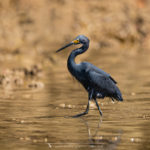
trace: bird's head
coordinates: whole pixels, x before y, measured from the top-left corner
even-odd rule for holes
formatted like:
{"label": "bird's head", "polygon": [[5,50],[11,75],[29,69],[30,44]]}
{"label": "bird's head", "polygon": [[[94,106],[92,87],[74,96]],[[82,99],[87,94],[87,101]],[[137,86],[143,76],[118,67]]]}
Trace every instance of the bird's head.
{"label": "bird's head", "polygon": [[86,36],[82,35],[80,35],[76,37],[72,42],[57,50],[56,52],[58,52],[72,45],[82,44],[85,45],[89,45],[89,40]]}
{"label": "bird's head", "polygon": [[75,40],[72,41],[74,45],[75,44],[88,44],[89,43],[89,39],[85,36],[84,35],[80,35],[76,37]]}

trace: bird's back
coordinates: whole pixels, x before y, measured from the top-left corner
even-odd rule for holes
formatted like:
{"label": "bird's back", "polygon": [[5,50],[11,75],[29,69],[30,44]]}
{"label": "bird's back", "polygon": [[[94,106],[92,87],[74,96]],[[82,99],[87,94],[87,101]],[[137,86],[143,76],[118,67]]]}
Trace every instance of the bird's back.
{"label": "bird's back", "polygon": [[97,67],[90,63],[86,62],[83,62],[79,64],[84,67],[81,68],[85,68],[85,72],[91,72],[92,71],[98,73],[98,74],[106,77],[111,79],[113,83],[114,82],[116,84],[118,83],[110,76],[111,75],[107,73],[101,69]]}
{"label": "bird's back", "polygon": [[118,83],[107,73],[95,66],[87,62],[83,62],[79,64],[80,68],[80,72],[82,72],[78,80],[82,83],[86,90],[88,90],[88,88],[90,88],[94,89],[95,93],[99,93],[103,95],[103,97],[111,97],[116,99],[117,100],[122,101],[123,99],[120,91],[116,84]]}

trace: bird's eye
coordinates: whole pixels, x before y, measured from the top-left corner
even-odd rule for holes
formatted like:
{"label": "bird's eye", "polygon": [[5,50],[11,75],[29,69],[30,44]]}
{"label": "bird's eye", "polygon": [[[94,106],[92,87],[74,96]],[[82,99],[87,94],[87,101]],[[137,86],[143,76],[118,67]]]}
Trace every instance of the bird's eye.
{"label": "bird's eye", "polygon": [[79,39],[77,39],[72,42],[75,44],[79,44],[80,43]]}
{"label": "bird's eye", "polygon": [[82,43],[85,43],[85,40],[82,40]]}

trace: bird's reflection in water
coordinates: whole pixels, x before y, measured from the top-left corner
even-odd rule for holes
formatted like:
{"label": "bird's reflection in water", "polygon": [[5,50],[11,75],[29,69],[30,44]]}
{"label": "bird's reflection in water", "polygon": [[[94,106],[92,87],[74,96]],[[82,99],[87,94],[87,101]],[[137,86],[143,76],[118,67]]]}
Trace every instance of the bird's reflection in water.
{"label": "bird's reflection in water", "polygon": [[108,137],[104,137],[101,135],[100,135],[99,131],[100,133],[100,128],[102,125],[102,119],[100,116],[99,119],[97,123],[97,128],[96,126],[92,132],[91,129],[92,128],[94,127],[90,127],[90,126],[88,122],[87,118],[81,118],[81,119],[84,123],[87,128],[88,133],[89,145],[94,148],[95,146],[95,149],[100,148],[106,150],[112,150],[116,149],[116,148],[120,142],[121,140],[121,138],[122,132],[118,131],[118,136],[113,136],[110,140],[110,136],[108,139]]}

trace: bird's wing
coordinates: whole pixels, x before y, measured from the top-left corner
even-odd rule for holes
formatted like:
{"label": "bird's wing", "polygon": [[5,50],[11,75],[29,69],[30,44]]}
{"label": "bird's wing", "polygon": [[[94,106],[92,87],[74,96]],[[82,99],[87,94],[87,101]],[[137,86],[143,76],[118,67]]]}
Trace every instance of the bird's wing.
{"label": "bird's wing", "polygon": [[109,78],[116,84],[118,83],[110,76],[111,75],[98,68],[94,66],[95,67],[91,69],[96,72],[97,72],[97,73]]}
{"label": "bird's wing", "polygon": [[101,69],[95,66],[94,65],[87,62],[82,62],[82,64],[86,66],[86,70],[87,72],[91,70],[92,70],[101,75],[105,76],[109,78],[116,84],[118,83],[110,76],[111,75],[107,73]]}
{"label": "bird's wing", "polygon": [[109,78],[116,84],[117,84],[117,80],[116,82],[109,74]]}
{"label": "bird's wing", "polygon": [[114,81],[108,76],[107,76],[103,74],[95,72],[97,71],[90,70],[86,72],[87,74],[87,76],[88,80],[93,87],[100,91],[107,92],[105,93],[113,94],[115,92],[116,88]]}

